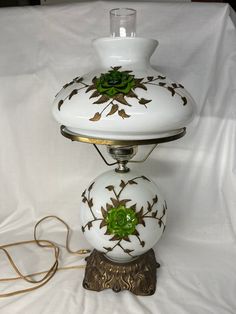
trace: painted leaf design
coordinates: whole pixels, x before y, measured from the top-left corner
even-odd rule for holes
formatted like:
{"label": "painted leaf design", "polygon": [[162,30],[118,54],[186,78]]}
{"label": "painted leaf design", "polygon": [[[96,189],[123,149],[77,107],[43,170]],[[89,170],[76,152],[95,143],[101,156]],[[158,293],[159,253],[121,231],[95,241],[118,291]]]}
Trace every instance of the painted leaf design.
{"label": "painted leaf design", "polygon": [[[100,96],[100,94],[96,89],[89,98],[92,99],[90,98],[94,98]],[[87,92],[87,91],[86,90],[86,92]]]}
{"label": "painted leaf design", "polygon": [[107,211],[111,209],[112,208],[114,207],[110,204],[106,203],[106,207]]}
{"label": "painted leaf design", "polygon": [[155,78],[153,76],[149,76],[147,77],[148,81],[151,81]]}
{"label": "painted leaf design", "polygon": [[117,241],[121,239],[117,236],[115,235],[110,239],[108,240],[113,241]]}
{"label": "painted leaf design", "polygon": [[101,206],[101,211],[103,218],[106,218],[107,214],[107,211],[102,207]]}
{"label": "painted leaf design", "polygon": [[179,87],[178,86],[176,83],[172,83],[172,87],[175,88]]}
{"label": "painted leaf design", "polygon": [[110,247],[102,247],[109,252],[112,251],[112,248]]}
{"label": "painted leaf design", "polygon": [[97,79],[96,75],[92,80],[92,84],[93,82],[95,84],[97,80]]}
{"label": "painted leaf design", "polygon": [[162,87],[166,85],[167,84],[163,82],[159,82],[158,85]]}
{"label": "painted leaf design", "polygon": [[70,100],[72,97],[78,93],[78,90],[76,89],[74,89],[70,94],[68,98]]}
{"label": "painted leaf design", "polygon": [[178,87],[183,88],[185,87],[181,84],[180,83]]}
{"label": "painted leaf design", "polygon": [[167,207],[163,205],[163,217],[166,213],[167,209]]}
{"label": "painted leaf design", "polygon": [[92,121],[97,121],[101,119],[101,114],[98,112],[97,111],[93,117],[88,120]]}
{"label": "painted leaf design", "polygon": [[158,198],[157,195],[153,198],[153,202],[154,204],[158,202]]}
{"label": "painted leaf design", "polygon": [[100,229],[107,225],[105,221],[106,220],[102,220],[102,222],[100,224]]}
{"label": "painted leaf design", "polygon": [[92,90],[96,89],[95,85],[93,84],[91,85],[86,89],[86,93],[87,93]]}
{"label": "painted leaf design", "polygon": [[167,78],[164,76],[160,76],[160,75],[156,78],[160,79],[164,79],[163,80]]}
{"label": "painted leaf design", "polygon": [[83,203],[86,203],[87,202],[87,198],[84,196],[82,200]]}
{"label": "painted leaf design", "polygon": [[138,98],[138,97],[131,89],[128,94],[125,96],[133,98]]}
{"label": "painted leaf design", "polygon": [[127,236],[123,238],[122,239],[128,242],[131,242],[128,236]]}
{"label": "painted leaf design", "polygon": [[126,73],[128,74],[134,72],[131,70],[126,70],[121,72]]}
{"label": "painted leaf design", "polygon": [[134,251],[135,250],[128,249],[124,249],[124,252],[128,254]]}
{"label": "painted leaf design", "polygon": [[149,100],[142,98],[139,100],[139,104],[145,105],[153,100]]}
{"label": "painted leaf design", "polygon": [[110,191],[114,190],[114,186],[112,185],[108,185],[110,186],[106,186],[105,188]]}
{"label": "painted leaf design", "polygon": [[58,108],[59,112],[62,105],[64,102],[65,101],[61,100],[58,102]]}
{"label": "painted leaf design", "polygon": [[148,208],[147,209],[149,213],[152,209],[152,207],[149,201],[147,202],[148,204]]}
{"label": "painted leaf design", "polygon": [[142,224],[145,228],[146,225],[144,219],[140,218],[139,220],[139,224]]}
{"label": "painted leaf design", "polygon": [[96,85],[94,84],[91,85],[90,84],[86,90],[86,94],[88,92],[96,89]]}
{"label": "painted leaf design", "polygon": [[77,83],[79,83],[83,81],[83,77],[78,77],[73,80]]}
{"label": "painted leaf design", "polygon": [[132,180],[130,180],[127,182],[131,185],[136,184],[139,184],[137,182],[131,179]]}
{"label": "painted leaf design", "polygon": [[89,186],[88,191],[91,191],[95,182],[94,182]]}
{"label": "painted leaf design", "polygon": [[169,86],[167,89],[170,91],[172,96],[176,95],[175,94],[175,90],[173,88]]}
{"label": "painted leaf design", "polygon": [[119,107],[117,104],[113,104],[110,111],[109,112],[106,116],[112,115],[116,113]]}
{"label": "painted leaf design", "polygon": [[143,216],[143,207],[142,206],[140,210],[137,214],[139,215],[137,216],[141,216],[139,217]]}
{"label": "painted leaf design", "polygon": [[131,116],[127,114],[126,113],[124,109],[122,109],[118,111],[119,116],[121,116],[124,120],[124,118],[128,118]]}
{"label": "painted leaf design", "polygon": [[132,204],[134,205],[130,206],[131,209],[135,211],[136,211],[136,208],[137,204]]}
{"label": "painted leaf design", "polygon": [[74,83],[72,82],[68,83],[67,83],[62,87],[65,89],[70,85]]}
{"label": "painted leaf design", "polygon": [[134,80],[136,85],[137,84],[138,84],[142,82],[143,80],[143,78],[135,78]]}
{"label": "painted leaf design", "polygon": [[127,99],[125,99],[123,94],[118,94],[114,99],[122,104],[129,106],[132,106],[125,100]]}
{"label": "painted leaf design", "polygon": [[84,234],[85,230],[85,229],[82,225],[81,229]]}
{"label": "painted leaf design", "polygon": [[121,205],[126,205],[126,202],[127,204],[130,200],[131,202],[131,199],[122,199],[124,200],[120,200],[119,203]]}
{"label": "painted leaf design", "polygon": [[143,248],[145,245],[145,241],[141,241],[140,243]]}
{"label": "painted leaf design", "polygon": [[82,194],[81,196],[84,197],[86,193],[86,189],[85,189]]}
{"label": "painted leaf design", "polygon": [[117,199],[111,198],[110,199],[114,207],[118,207],[120,204],[120,203]]}
{"label": "painted leaf design", "polygon": [[157,215],[157,211],[156,211],[152,213],[152,217],[155,218]]}
{"label": "painted leaf design", "polygon": [[87,225],[89,230],[90,230],[92,226],[92,222],[89,222],[88,225]]}
{"label": "painted leaf design", "polygon": [[105,95],[103,95],[96,101],[92,103],[95,104],[101,104],[107,102],[109,99],[109,97]]}
{"label": "painted leaf design", "polygon": [[186,97],[181,97],[183,102],[184,107],[187,103],[187,101]]}
{"label": "painted leaf design", "polygon": [[145,176],[141,176],[141,178],[150,182],[150,180]]}
{"label": "painted leaf design", "polygon": [[126,185],[126,184],[122,179],[121,182],[119,186],[123,189]]}
{"label": "painted leaf design", "polygon": [[158,223],[159,227],[163,226],[162,225],[162,220],[159,220]]}
{"label": "painted leaf design", "polygon": [[134,230],[133,235],[138,236],[139,236],[139,232],[135,229],[135,232]]}
{"label": "painted leaf design", "polygon": [[118,71],[121,67],[122,66],[113,66],[115,67],[111,67],[114,71]]}
{"label": "painted leaf design", "polygon": [[75,83],[78,78],[79,80],[79,77],[75,77],[77,78],[74,78],[71,82],[67,83],[62,87],[64,88],[68,88],[66,87],[70,86]]}
{"label": "painted leaf design", "polygon": [[147,87],[143,84],[140,83],[136,84],[137,85],[133,88],[140,88],[145,90],[146,91],[147,91]]}
{"label": "painted leaf design", "polygon": [[93,199],[92,197],[89,201],[88,199],[88,205],[90,208],[93,207]]}

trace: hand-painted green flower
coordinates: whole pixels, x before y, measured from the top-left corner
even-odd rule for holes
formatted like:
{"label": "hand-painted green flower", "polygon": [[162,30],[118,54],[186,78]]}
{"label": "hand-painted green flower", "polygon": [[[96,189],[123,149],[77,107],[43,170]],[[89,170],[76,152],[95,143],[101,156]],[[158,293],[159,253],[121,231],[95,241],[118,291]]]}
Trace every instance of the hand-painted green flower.
{"label": "hand-painted green flower", "polygon": [[108,233],[112,234],[120,238],[121,238],[125,237],[134,233],[137,223],[138,225],[138,220],[137,215],[134,210],[130,208],[127,208],[123,205],[121,205],[116,208],[111,208],[108,212],[106,218],[107,227]]}
{"label": "hand-painted green flower", "polygon": [[111,98],[120,93],[125,95],[129,93],[130,91],[135,85],[134,75],[130,75],[130,74],[124,71],[115,70],[113,69],[104,74],[100,74],[102,75],[97,79],[95,84],[96,86],[97,91],[101,94],[109,96]]}

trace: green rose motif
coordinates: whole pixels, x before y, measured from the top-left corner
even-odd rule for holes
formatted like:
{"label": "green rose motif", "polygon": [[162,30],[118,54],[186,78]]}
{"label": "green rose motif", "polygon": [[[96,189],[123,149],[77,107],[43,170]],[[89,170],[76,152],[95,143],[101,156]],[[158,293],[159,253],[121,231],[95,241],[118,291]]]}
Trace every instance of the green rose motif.
{"label": "green rose motif", "polygon": [[134,233],[136,226],[138,223],[138,218],[136,213],[133,209],[129,208],[127,208],[123,205],[121,205],[116,208],[111,208],[107,213],[106,219],[107,229],[109,234],[113,234],[119,238],[123,238]]}
{"label": "green rose motif", "polygon": [[131,90],[136,85],[135,82],[134,75],[130,75],[127,71],[119,71],[119,69],[113,68],[113,69],[107,72],[108,73],[102,73],[100,77],[96,79],[96,81],[95,85],[98,92],[103,95],[107,95],[109,98],[113,98],[115,95],[120,94],[124,94],[124,95],[128,94]]}

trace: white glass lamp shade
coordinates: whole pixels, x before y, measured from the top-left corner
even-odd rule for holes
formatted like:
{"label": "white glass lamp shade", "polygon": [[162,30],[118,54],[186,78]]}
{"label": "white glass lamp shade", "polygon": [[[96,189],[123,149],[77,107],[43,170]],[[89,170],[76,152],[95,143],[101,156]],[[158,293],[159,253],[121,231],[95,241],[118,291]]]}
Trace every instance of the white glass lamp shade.
{"label": "white glass lamp shade", "polygon": [[158,44],[157,40],[134,37],[110,37],[95,40],[93,44],[100,60],[101,68],[87,74],[79,76],[63,87],[54,100],[53,115],[59,123],[66,126],[68,130],[84,136],[117,140],[142,140],[159,138],[172,135],[185,126],[193,119],[194,100],[181,84],[169,80],[165,75],[154,70],[150,64],[150,58]]}

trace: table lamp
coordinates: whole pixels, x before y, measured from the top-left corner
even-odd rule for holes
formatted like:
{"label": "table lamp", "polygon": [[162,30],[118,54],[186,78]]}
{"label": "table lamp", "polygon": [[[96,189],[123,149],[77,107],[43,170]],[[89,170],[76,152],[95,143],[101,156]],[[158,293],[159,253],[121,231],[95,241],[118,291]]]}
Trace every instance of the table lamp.
{"label": "table lamp", "polygon": [[152,145],[148,156],[157,144],[170,141],[177,140],[185,134],[187,124],[192,120],[194,101],[190,95],[181,84],[171,81],[164,75],[153,69],[150,64],[150,58],[159,43],[153,39],[135,37],[136,21],[136,11],[129,8],[121,8],[110,10],[110,23],[111,37],[101,38],[92,41],[99,58],[98,69],[87,74],[75,78],[70,82],[64,85],[60,92],[56,95],[53,106],[53,114],[55,118],[61,125],[61,133],[68,139],[93,144],[107,164],[109,164],[97,145],[106,145],[108,154],[115,160],[116,168],[102,174],[92,181],[82,194],[81,201],[78,205],[80,216],[81,230],[88,241],[94,248],[93,252],[86,258],[87,262],[83,284],[84,288],[91,290],[100,291],[104,289],[112,289],[116,292],[123,290],[128,290],[137,295],[152,295],[156,289],[156,270],[160,266],[157,262],[152,248],[160,238],[165,229],[167,205],[157,185],[143,173],[132,172],[127,165],[133,161],[140,145]]}

